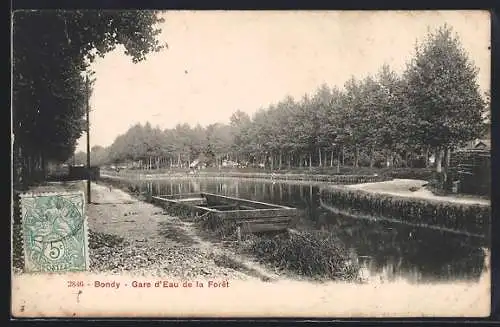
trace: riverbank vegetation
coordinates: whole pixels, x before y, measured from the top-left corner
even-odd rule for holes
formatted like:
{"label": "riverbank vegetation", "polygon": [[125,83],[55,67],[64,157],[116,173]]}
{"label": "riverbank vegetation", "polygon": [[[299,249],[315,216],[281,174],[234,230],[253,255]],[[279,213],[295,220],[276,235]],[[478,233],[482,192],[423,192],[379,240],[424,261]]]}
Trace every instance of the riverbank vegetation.
{"label": "riverbank vegetation", "polygon": [[491,222],[491,206],[487,205],[457,203],[449,202],[398,196],[385,194],[379,194],[357,189],[351,189],[340,186],[329,186],[321,190],[321,201],[329,207],[346,211],[352,214],[359,215],[359,214],[366,215],[373,217],[382,217],[413,224],[438,226],[443,228],[466,232],[485,236],[489,237]]}
{"label": "riverbank vegetation", "polygon": [[[118,137],[109,148],[93,147],[93,164],[121,164],[128,162],[131,167],[143,168],[188,167],[197,159],[200,165],[249,167],[288,170],[318,167],[340,173],[345,166],[359,167],[430,167],[432,161],[436,172],[446,171],[452,151],[477,138],[488,134],[486,120],[489,109],[488,98],[480,93],[477,83],[477,71],[449,26],[444,26],[430,33],[416,48],[414,55],[403,72],[399,75],[387,65],[383,65],[375,76],[353,77],[341,87],[322,85],[312,94],[307,94],[300,99],[288,97],[257,111],[252,117],[241,111],[235,111],[228,124],[217,123],[205,127],[180,124],[171,129],[162,130],[149,124],[132,126],[126,133]],[[75,160],[82,161],[81,152]]]}
{"label": "riverbank vegetation", "polygon": [[330,232],[319,231],[301,232],[295,231],[272,236],[257,236],[253,235],[241,244],[242,249],[249,254],[258,258],[261,262],[275,266],[279,269],[306,277],[322,279],[352,281],[357,279],[359,275],[359,267],[351,257],[341,241]]}
{"label": "riverbank vegetation", "polygon": [[[236,250],[257,259],[261,263],[289,274],[298,275],[303,277],[324,280],[347,280],[352,281],[358,278],[359,267],[355,264],[355,260],[351,257],[341,241],[328,231],[303,231],[290,230],[280,233],[245,234],[235,247]],[[234,241],[237,237],[236,226],[233,221],[221,219],[206,219],[198,216],[195,220],[198,227],[205,232],[219,239]]]}

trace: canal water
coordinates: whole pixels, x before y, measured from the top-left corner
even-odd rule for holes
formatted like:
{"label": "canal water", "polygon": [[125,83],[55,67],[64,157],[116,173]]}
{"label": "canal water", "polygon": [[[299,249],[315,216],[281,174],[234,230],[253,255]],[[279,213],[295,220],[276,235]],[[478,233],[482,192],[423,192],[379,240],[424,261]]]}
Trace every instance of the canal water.
{"label": "canal water", "polygon": [[453,234],[442,231],[416,227],[384,221],[373,221],[338,215],[321,206],[318,186],[309,185],[236,179],[184,179],[168,181],[140,182],[141,189],[149,188],[156,195],[162,195],[202,191],[295,207],[300,211],[300,219],[296,228],[300,230],[326,230],[335,234],[358,259],[368,277],[390,282],[402,280],[411,283],[424,283],[466,281],[472,282],[477,281],[485,271],[486,241],[475,237]]}

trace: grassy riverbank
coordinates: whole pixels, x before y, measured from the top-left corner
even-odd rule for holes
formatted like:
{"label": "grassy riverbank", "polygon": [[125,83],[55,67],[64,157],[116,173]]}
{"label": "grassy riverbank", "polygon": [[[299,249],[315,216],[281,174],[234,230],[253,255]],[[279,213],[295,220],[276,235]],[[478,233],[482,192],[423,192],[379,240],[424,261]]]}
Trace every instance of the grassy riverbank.
{"label": "grassy riverbank", "polygon": [[[288,230],[283,233],[263,233],[258,235],[252,234],[244,235],[242,241],[235,243],[234,249],[240,253],[248,255],[273,270],[277,269],[286,274],[321,280],[336,280],[353,281],[358,280],[359,267],[356,263],[356,258],[351,257],[342,241],[329,231],[308,231]],[[230,221],[216,218],[208,220],[199,217],[196,223],[205,236],[232,241],[236,241],[236,225]]]}
{"label": "grassy riverbank", "polygon": [[[447,197],[441,197],[425,194],[415,194],[408,190],[401,190],[397,192],[383,187],[382,182],[371,185],[347,186],[330,185],[321,189],[321,197],[322,205],[330,208],[343,210],[353,215],[360,215],[397,221],[417,225],[427,225],[477,235],[489,238],[491,222],[491,206],[487,201],[479,199],[466,199]],[[395,184],[388,181],[387,184]]]}

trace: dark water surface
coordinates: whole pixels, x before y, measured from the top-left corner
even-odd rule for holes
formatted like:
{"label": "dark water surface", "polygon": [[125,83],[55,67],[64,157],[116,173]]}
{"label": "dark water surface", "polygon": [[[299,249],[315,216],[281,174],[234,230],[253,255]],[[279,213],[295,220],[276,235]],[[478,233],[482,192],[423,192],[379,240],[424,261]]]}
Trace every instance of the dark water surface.
{"label": "dark water surface", "polygon": [[311,185],[294,185],[290,183],[277,183],[236,179],[187,179],[155,182],[141,182],[141,188],[150,188],[155,195],[163,195],[201,191],[296,207],[300,212],[300,221],[296,228],[300,230],[321,229],[335,233],[358,258],[366,273],[370,276],[389,281],[402,279],[412,283],[436,282],[466,280],[476,282],[484,271],[485,249],[489,247],[484,240],[472,237],[453,234],[441,231],[409,226],[402,224],[383,221],[372,221],[341,216],[333,213],[320,205],[319,188]]}

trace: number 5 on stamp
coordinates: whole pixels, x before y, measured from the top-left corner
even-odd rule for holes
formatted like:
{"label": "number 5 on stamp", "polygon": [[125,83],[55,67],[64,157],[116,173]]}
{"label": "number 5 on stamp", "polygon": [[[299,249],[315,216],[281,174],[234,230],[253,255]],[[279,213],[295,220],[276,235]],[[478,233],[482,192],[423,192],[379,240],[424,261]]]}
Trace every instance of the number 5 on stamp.
{"label": "number 5 on stamp", "polygon": [[84,271],[88,270],[88,238],[85,208],[85,197],[83,191],[73,193],[57,193],[23,194],[20,197],[24,251],[25,272],[49,272]]}

